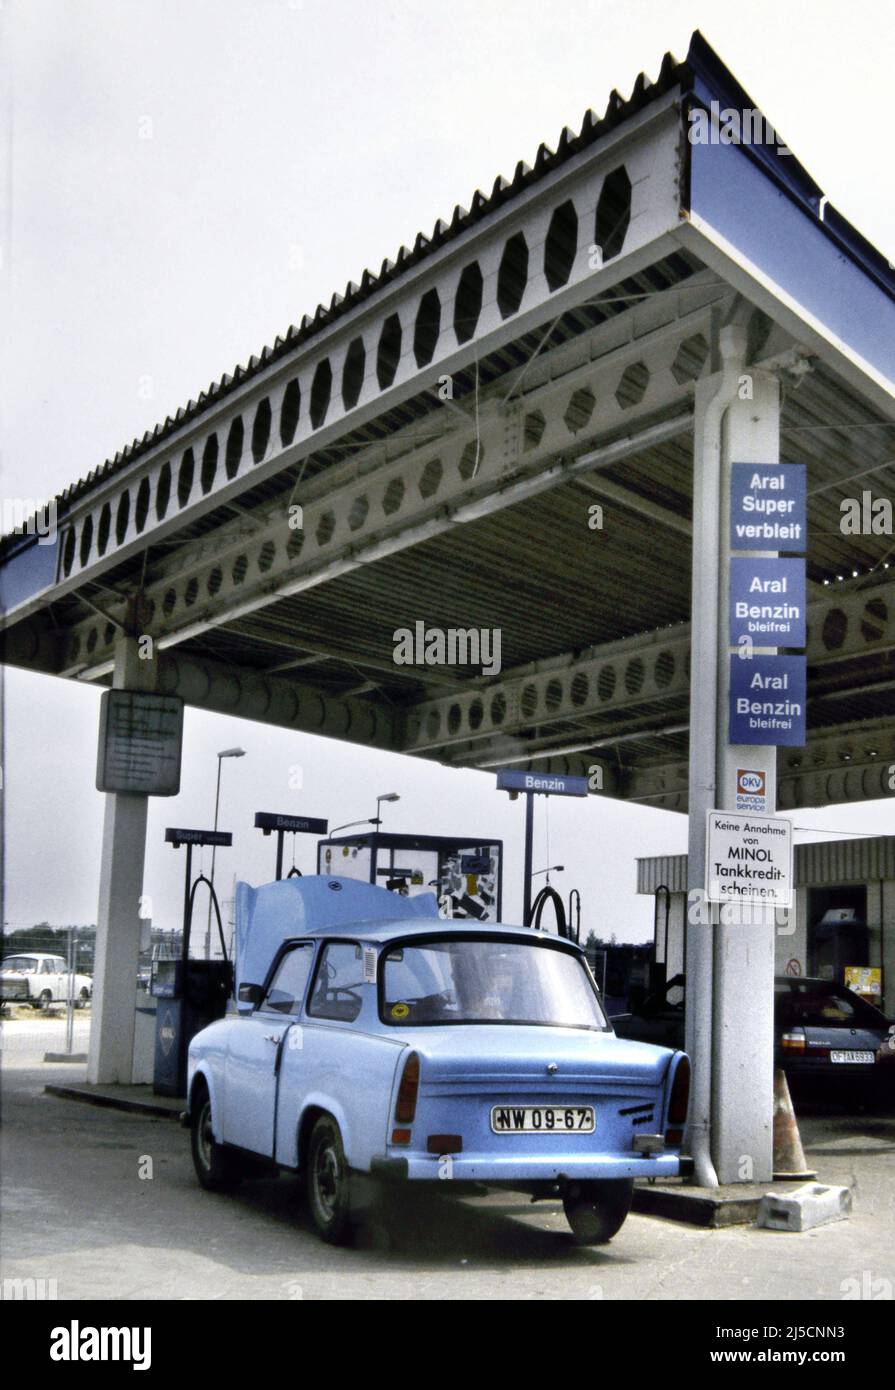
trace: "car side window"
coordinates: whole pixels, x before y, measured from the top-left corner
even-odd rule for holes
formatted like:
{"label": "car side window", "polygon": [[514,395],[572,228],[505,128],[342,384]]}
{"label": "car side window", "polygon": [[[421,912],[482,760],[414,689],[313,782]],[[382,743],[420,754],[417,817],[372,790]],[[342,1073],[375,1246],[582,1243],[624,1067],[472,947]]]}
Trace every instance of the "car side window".
{"label": "car side window", "polygon": [[308,1015],[352,1023],[360,1012],[363,1000],[364,970],[362,946],[354,942],[330,942],[322,950],[308,1010]]}
{"label": "car side window", "polygon": [[285,1014],[296,1015],[300,1012],[313,958],[313,947],[310,943],[293,948],[283,959],[277,969],[263,1001],[262,1008],[274,1010]]}
{"label": "car side window", "polygon": [[53,964],[50,960],[44,960],[42,967],[42,973],[49,974],[54,973],[54,969]]}

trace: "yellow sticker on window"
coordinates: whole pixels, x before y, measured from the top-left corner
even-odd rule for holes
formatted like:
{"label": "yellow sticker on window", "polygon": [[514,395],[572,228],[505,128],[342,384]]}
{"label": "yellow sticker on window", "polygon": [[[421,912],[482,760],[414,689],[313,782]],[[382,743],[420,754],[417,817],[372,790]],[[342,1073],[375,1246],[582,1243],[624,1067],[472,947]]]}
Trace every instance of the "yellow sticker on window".
{"label": "yellow sticker on window", "polygon": [[407,1017],[410,1011],[409,1007],[406,1003],[400,1002],[393,1005],[391,1009],[391,1018],[400,1020]]}

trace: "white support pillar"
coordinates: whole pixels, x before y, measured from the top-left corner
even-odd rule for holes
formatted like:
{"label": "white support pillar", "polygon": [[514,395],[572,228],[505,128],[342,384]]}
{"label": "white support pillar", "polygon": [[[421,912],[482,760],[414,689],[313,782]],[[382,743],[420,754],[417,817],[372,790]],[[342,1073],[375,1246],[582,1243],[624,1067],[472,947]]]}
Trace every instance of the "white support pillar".
{"label": "white support pillar", "polygon": [[[712,1156],[720,1183],[769,1182],[773,1175],[773,1080],[775,909],[760,904],[734,904],[722,907],[714,941]],[[746,377],[748,388],[731,403],[725,415],[722,450],[718,668],[717,809],[735,810],[737,769],[764,771],[768,816],[776,812],[776,746],[732,745],[728,742],[730,658],[728,611],[730,553],[729,522],[731,463],[779,464],[780,389],[776,376],[751,370]],[[777,649],[755,647],[756,656]]]}
{"label": "white support pillar", "polygon": [[[88,1059],[88,1081],[94,1083],[131,1083],[133,1076],[135,1007],[140,938],[139,906],[143,887],[148,796],[140,794],[106,793],[94,975],[92,1022]],[[153,690],[156,662],[139,659],[137,637],[120,636],[117,643],[113,684],[115,688]]]}
{"label": "white support pillar", "polygon": [[698,1184],[706,1186],[743,1181],[763,1182],[772,1178],[774,913],[767,908],[736,909],[747,922],[726,920],[732,911],[706,905],[706,812],[712,809],[736,810],[736,777],[739,767],[765,771],[769,815],[776,809],[776,748],[728,745],[729,682],[729,500],[732,462],[779,463],[779,386],[774,376],[745,369],[746,329],[736,320],[721,328],[718,341],[721,370],[697,384],[695,411],[688,867],[686,1046],[693,1065],[689,1142]]}

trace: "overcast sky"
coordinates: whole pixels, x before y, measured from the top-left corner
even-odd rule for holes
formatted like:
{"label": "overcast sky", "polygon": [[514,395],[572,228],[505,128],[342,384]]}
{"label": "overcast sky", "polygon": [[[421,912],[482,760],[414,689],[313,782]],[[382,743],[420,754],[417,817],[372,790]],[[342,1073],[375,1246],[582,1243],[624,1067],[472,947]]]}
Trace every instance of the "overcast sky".
{"label": "overcast sky", "polygon": [[[895,260],[890,134],[895,12],[892,1],[754,0],[740,7],[669,0],[452,0],[451,4],[307,0],[5,0],[0,9],[4,126],[2,495],[46,499],[102,462],[354,279],[492,182],[592,108],[601,112],[613,86],[627,95],[640,69],[655,78],[665,49],[683,58],[692,29],[698,26],[833,202],[870,239]],[[493,778],[188,710],[181,795],[151,802],[146,884],[160,926],[179,922],[182,858],[162,843],[164,826],[211,823],[217,750],[241,743],[249,756],[225,765],[221,822],[236,838],[217,864],[226,888],[234,872],[256,884],[272,876],[273,845],[249,827],[256,808],[328,816],[333,824],[374,813],[377,792],[399,791],[402,801],[386,808],[386,826],[397,830],[503,836],[508,842],[506,918],[519,914],[522,807],[493,792]],[[103,798],[94,788],[99,691],[15,670],[7,675],[7,921],[95,922]],[[686,849],[686,818],[591,798],[586,801],[538,801],[536,866],[559,861],[568,866],[557,885],[582,889],[585,928],[638,940],[649,934],[652,904],[634,894],[635,856]],[[894,832],[893,805],[883,802],[796,815],[797,825]],[[304,791],[289,790],[289,768],[304,766]],[[299,866],[312,867],[311,841],[300,846]]]}

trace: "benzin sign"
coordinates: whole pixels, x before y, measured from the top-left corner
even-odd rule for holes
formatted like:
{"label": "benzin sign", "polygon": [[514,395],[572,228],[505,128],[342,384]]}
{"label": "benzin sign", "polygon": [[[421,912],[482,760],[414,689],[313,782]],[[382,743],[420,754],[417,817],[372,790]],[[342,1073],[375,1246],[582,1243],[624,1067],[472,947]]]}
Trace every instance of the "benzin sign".
{"label": "benzin sign", "polygon": [[713,810],[707,814],[706,900],[712,903],[751,902],[776,907],[790,907],[792,902],[793,872],[792,822],[782,818]]}

